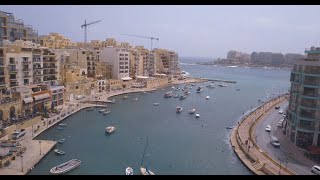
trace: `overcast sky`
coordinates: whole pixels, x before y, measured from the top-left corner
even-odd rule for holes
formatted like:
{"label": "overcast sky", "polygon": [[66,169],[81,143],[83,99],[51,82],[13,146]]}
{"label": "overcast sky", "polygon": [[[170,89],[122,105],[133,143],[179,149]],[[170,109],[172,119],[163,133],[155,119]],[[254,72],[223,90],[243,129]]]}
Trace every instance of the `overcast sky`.
{"label": "overcast sky", "polygon": [[82,5],[80,6],[1,6],[0,10],[13,13],[16,18],[23,19],[25,24],[33,25],[34,29],[39,30],[39,35],[43,35],[53,32],[57,32],[69,37],[73,41],[84,41],[84,31],[80,27],[84,22],[85,18],[89,22],[102,19],[103,21],[94,25],[88,26],[88,40],[105,40],[106,37],[113,37],[120,41],[126,41],[134,45],[143,45],[150,48],[150,40],[120,35],[127,34],[150,36],[161,38],[159,42],[154,42],[154,47],[158,47],[173,50],[179,53],[179,56],[224,58],[229,50],[235,50],[250,53],[253,51],[263,51],[287,53],[304,53],[304,49],[313,46],[320,46],[320,24],[318,20],[320,16],[320,6],[243,6],[152,6],[94,6]]}

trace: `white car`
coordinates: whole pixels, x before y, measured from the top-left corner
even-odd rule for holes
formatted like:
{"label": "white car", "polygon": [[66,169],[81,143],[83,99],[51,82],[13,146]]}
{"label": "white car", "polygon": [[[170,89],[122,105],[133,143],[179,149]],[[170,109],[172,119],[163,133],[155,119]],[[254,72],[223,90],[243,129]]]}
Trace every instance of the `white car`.
{"label": "white car", "polygon": [[284,114],[283,117],[286,117],[286,114]]}
{"label": "white car", "polygon": [[268,125],[267,126],[265,129],[266,132],[271,132],[271,127],[272,126]]}
{"label": "white car", "polygon": [[283,109],[280,109],[279,112],[279,114],[283,114]]}
{"label": "white car", "polygon": [[282,122],[280,120],[277,125],[277,127],[283,128],[282,127]]}
{"label": "white car", "polygon": [[320,166],[318,166],[314,165],[311,169],[311,171],[313,174],[320,175]]}
{"label": "white car", "polygon": [[281,118],[279,122],[281,122],[281,124],[284,120],[284,118],[282,118],[282,120]]}

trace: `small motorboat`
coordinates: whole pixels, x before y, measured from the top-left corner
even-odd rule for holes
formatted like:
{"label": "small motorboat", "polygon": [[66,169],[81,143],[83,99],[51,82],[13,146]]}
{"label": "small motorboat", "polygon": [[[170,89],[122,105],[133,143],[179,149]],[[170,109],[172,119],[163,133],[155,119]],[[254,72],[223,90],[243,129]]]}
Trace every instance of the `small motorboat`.
{"label": "small motorboat", "polygon": [[79,166],[80,166],[81,162],[82,161],[75,159],[73,159],[69,161],[62,164],[56,166],[49,170],[53,174],[62,174],[72,170],[73,169]]}
{"label": "small motorboat", "polygon": [[206,96],[207,101],[209,98],[210,100],[210,96]]}
{"label": "small motorboat", "polygon": [[186,99],[187,96],[182,95],[178,98],[181,100]]}
{"label": "small motorboat", "polygon": [[227,126],[226,129],[233,129],[233,126]]}
{"label": "small motorboat", "polygon": [[106,109],[103,109],[99,110],[100,113],[102,113],[106,111]]}
{"label": "small motorboat", "polygon": [[103,111],[103,115],[107,115],[107,114],[111,113],[111,110],[107,109],[104,113]]}
{"label": "small motorboat", "polygon": [[94,109],[94,107],[91,107],[86,110],[88,111],[93,111]]}
{"label": "small motorboat", "polygon": [[197,93],[201,93],[203,90],[204,89],[200,86],[199,86],[196,91]]}
{"label": "small motorboat", "polygon": [[159,106],[160,103],[153,103],[154,106]]}
{"label": "small motorboat", "polygon": [[133,175],[133,169],[131,167],[127,167],[125,171],[126,175]]}
{"label": "small motorboat", "polygon": [[58,140],[58,144],[59,142],[60,144],[64,142],[65,140],[66,139],[62,139]]}
{"label": "small motorboat", "polygon": [[190,114],[194,114],[196,110],[195,109],[191,109],[187,112]]}
{"label": "small motorboat", "polygon": [[176,113],[180,113],[183,109],[182,107],[178,106],[177,105],[176,112]]}
{"label": "small motorboat", "polygon": [[198,118],[200,118],[200,114],[198,113],[196,113],[195,117]]}
{"label": "small motorboat", "polygon": [[64,123],[60,123],[62,124],[60,124],[58,125],[64,127],[68,125]]}
{"label": "small motorboat", "polygon": [[55,149],[54,152],[59,155],[64,155],[66,153],[64,151],[57,149]]}
{"label": "small motorboat", "polygon": [[64,128],[59,126],[57,129],[59,130],[63,130]]}
{"label": "small motorboat", "polygon": [[192,92],[188,91],[185,91],[184,94],[186,95],[188,95]]}
{"label": "small motorboat", "polygon": [[179,98],[179,95],[174,95],[174,98]]}
{"label": "small motorboat", "polygon": [[128,95],[126,95],[122,98],[125,99],[129,98],[128,97]]}
{"label": "small motorboat", "polygon": [[108,128],[107,126],[105,132],[111,134],[109,133],[113,133],[114,132],[116,128],[113,126],[109,126]]}

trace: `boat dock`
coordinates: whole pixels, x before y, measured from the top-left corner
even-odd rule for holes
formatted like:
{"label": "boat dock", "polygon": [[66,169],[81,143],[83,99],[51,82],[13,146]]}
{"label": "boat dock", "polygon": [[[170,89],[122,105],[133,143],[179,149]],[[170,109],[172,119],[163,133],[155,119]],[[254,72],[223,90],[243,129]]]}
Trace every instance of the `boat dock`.
{"label": "boat dock", "polygon": [[203,78],[199,78],[201,79],[209,81],[218,82],[231,83],[237,83],[237,81],[231,81],[227,80],[215,79]]}

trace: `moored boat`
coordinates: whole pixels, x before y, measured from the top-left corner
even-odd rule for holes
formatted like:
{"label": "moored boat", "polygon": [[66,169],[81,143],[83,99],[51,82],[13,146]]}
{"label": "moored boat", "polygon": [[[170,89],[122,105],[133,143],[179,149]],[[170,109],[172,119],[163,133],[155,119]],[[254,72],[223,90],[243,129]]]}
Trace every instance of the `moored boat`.
{"label": "moored boat", "polygon": [[111,110],[107,109],[105,110],[107,111],[103,112],[103,115],[107,115],[107,114],[111,113]]}
{"label": "moored boat", "polygon": [[156,175],[154,173],[146,168],[141,167],[140,170],[141,170],[141,174],[144,175]]}
{"label": "moored boat", "polygon": [[59,142],[60,144],[64,142],[66,140],[62,138],[63,139],[58,140],[58,144]]}
{"label": "moored boat", "polygon": [[114,132],[116,128],[113,126],[109,126],[108,128],[107,126],[105,132],[111,134],[109,133],[113,133]]}
{"label": "moored boat", "polygon": [[182,107],[178,106],[177,105],[176,112],[176,113],[180,113],[183,109]]}
{"label": "moored boat", "polygon": [[133,175],[133,169],[131,167],[127,167],[125,171],[126,175]]}
{"label": "moored boat", "polygon": [[207,101],[209,98],[210,100],[210,96],[206,96]]}
{"label": "moored boat", "polygon": [[63,127],[68,125],[64,123],[61,123],[58,125]]}
{"label": "moored boat", "polygon": [[102,113],[106,111],[106,109],[103,109],[99,110],[100,113]]}
{"label": "moored boat", "polygon": [[203,90],[204,89],[200,86],[199,86],[196,91],[197,93],[201,93]]}
{"label": "moored boat", "polygon": [[194,114],[196,110],[195,109],[191,109],[187,112],[190,114]]}
{"label": "moored boat", "polygon": [[195,117],[198,118],[200,118],[200,114],[198,113],[196,113]]}
{"label": "moored boat", "polygon": [[166,92],[164,95],[165,98],[171,98],[173,95],[172,91],[168,91],[170,92]]}
{"label": "moored boat", "polygon": [[154,106],[157,106],[161,103],[153,103]]}
{"label": "moored boat", "polygon": [[69,161],[62,164],[56,166],[49,170],[53,174],[62,174],[68,172],[77,167],[80,166],[81,162],[81,161],[77,159],[73,159]]}
{"label": "moored boat", "polygon": [[64,155],[66,153],[64,151],[57,149],[55,149],[54,152],[59,155]]}

